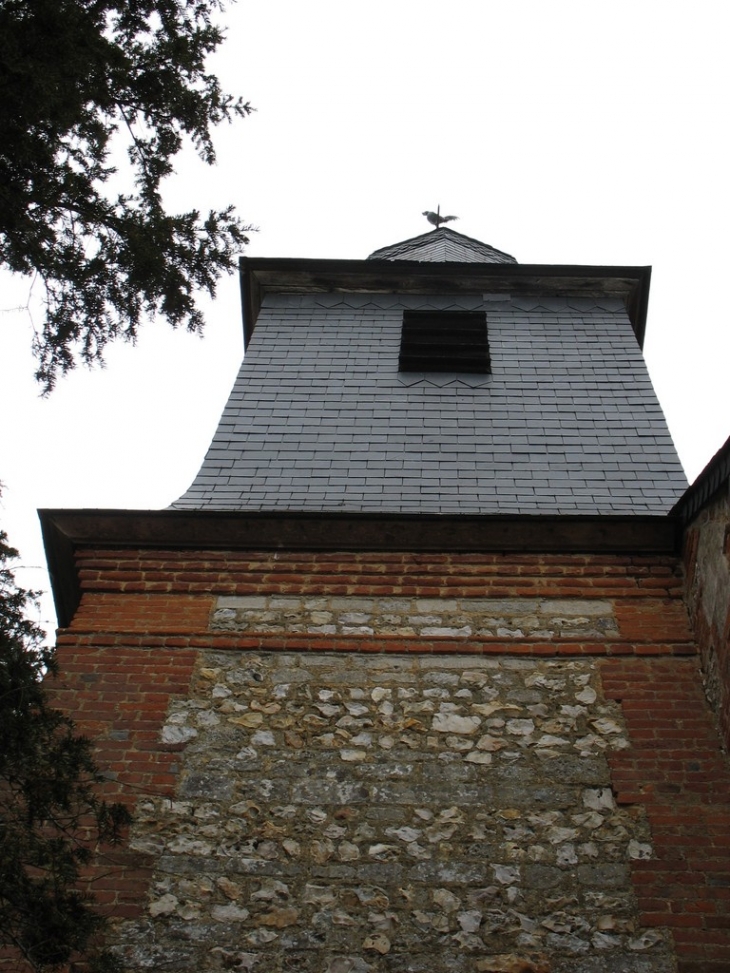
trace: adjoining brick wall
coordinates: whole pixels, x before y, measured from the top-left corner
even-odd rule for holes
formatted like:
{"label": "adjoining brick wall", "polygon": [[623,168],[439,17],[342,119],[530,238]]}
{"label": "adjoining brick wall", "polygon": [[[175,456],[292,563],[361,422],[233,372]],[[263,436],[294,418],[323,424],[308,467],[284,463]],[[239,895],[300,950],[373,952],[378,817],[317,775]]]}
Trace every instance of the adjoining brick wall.
{"label": "adjoining brick wall", "polygon": [[707,694],[711,704],[718,716],[726,748],[730,748],[730,492],[726,483],[724,488],[706,505],[687,529],[685,540],[686,599],[696,639],[700,650]]}
{"label": "adjoining brick wall", "polygon": [[650,858],[632,861],[632,877],[637,894],[641,922],[646,926],[671,929],[678,957],[678,973],[726,973],[730,968],[730,764],[720,745],[715,722],[706,701],[697,660],[600,660],[599,665],[605,697],[620,703],[631,747],[609,754],[612,783],[618,806],[642,808],[650,827],[653,853]]}
{"label": "adjoining brick wall", "polygon": [[[701,689],[697,652],[684,607],[682,564],[668,557],[403,554],[294,554],[170,551],[81,551],[82,600],[71,627],[58,634],[64,704],[98,742],[99,764],[110,771],[109,795],[121,794],[137,806],[131,843],[99,869],[97,887],[116,918],[127,959],[141,968],[163,952],[181,970],[251,969],[255,973],[288,968],[339,973],[436,969],[433,956],[443,956],[445,969],[535,973],[671,973],[675,942],[683,973],[727,970],[726,864],[726,766]],[[429,840],[445,824],[456,827],[450,837]]]}

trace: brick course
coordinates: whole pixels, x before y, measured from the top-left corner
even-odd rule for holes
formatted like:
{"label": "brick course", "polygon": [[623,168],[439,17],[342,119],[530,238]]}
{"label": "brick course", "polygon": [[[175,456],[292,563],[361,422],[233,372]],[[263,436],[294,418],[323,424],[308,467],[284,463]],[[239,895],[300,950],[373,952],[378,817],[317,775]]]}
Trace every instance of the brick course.
{"label": "brick course", "polygon": [[232,595],[289,593],[342,595],[438,597],[469,597],[477,592],[492,597],[527,597],[539,593],[541,597],[683,598],[682,564],[676,558],[660,556],[582,555],[419,554],[403,553],[242,553],[219,551],[187,551],[83,550],[76,557],[83,591],[92,591]]}

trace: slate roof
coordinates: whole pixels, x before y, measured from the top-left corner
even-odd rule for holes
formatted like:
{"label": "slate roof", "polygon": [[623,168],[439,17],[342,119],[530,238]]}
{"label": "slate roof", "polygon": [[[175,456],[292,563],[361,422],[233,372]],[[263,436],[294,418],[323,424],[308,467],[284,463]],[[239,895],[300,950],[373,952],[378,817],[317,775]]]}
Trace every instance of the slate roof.
{"label": "slate roof", "polygon": [[516,264],[515,258],[489,245],[442,226],[424,234],[374,251],[367,259],[372,260],[409,260],[421,262],[497,263],[506,264]]}
{"label": "slate roof", "polygon": [[[287,293],[264,293],[246,355],[210,449],[192,486],[172,507],[182,509],[514,514],[647,514],[668,512],[686,487],[686,481],[621,298],[526,295],[500,293]],[[402,313],[405,308],[486,310],[492,370],[488,375],[398,373]]]}
{"label": "slate roof", "polygon": [[680,517],[685,524],[690,523],[700,512],[718,496],[721,491],[725,495],[730,494],[730,439],[729,437],[711,459],[676,505],[672,513]]}

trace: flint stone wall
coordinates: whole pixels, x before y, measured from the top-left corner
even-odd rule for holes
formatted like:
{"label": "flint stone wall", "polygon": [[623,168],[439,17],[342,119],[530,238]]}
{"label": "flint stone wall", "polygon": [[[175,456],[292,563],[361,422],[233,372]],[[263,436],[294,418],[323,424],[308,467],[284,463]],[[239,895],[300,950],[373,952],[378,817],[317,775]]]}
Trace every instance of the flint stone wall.
{"label": "flint stone wall", "polygon": [[611,601],[605,599],[455,598],[427,598],[326,596],[312,597],[270,595],[266,596],[219,596],[211,621],[212,630],[242,631],[264,633],[300,633],[330,635],[387,635],[437,637],[560,638],[602,639],[618,637],[619,633]]}
{"label": "flint stone wall", "polygon": [[552,973],[667,973],[675,968],[662,931],[640,929],[630,878],[631,861],[652,857],[648,828],[639,808],[617,807],[611,790],[606,754],[629,746],[617,705],[604,701],[594,662],[461,657],[292,655],[202,651],[190,695],[171,704],[161,740],[182,746],[180,784],[175,799],[142,799],[137,809],[131,847],[156,861],[145,920],[120,924],[117,944],[130,970],[368,973],[372,971]]}

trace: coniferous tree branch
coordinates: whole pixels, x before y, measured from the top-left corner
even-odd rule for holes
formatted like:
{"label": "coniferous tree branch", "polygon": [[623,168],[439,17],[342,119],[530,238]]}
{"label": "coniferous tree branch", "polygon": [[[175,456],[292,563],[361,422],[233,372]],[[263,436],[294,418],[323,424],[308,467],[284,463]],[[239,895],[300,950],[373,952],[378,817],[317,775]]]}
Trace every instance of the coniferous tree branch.
{"label": "coniferous tree branch", "polygon": [[[37,376],[46,391],[79,360],[91,364],[102,361],[105,345],[120,336],[133,341],[144,318],[160,314],[174,326],[200,332],[204,322],[195,297],[199,289],[214,295],[220,275],[232,269],[250,231],[229,207],[204,214],[193,208],[183,214],[168,213],[162,202],[161,183],[174,172],[174,158],[188,139],[206,164],[215,163],[212,127],[251,113],[250,105],[223,92],[218,79],[206,70],[206,61],[224,39],[212,17],[223,8],[222,0],[13,0],[0,0],[0,223],[0,263],[16,273],[39,276],[45,289],[46,318],[36,337]],[[118,176],[115,153],[125,141],[133,190],[114,194],[111,184]]]}
{"label": "coniferous tree branch", "polygon": [[120,967],[114,956],[94,944],[106,921],[94,908],[92,900],[77,887],[82,867],[89,863],[96,843],[118,843],[131,817],[123,804],[105,802],[97,792],[103,780],[93,760],[91,742],[76,733],[72,720],[49,704],[46,685],[56,672],[55,652],[42,644],[42,631],[27,616],[37,594],[17,586],[12,565],[18,553],[8,545],[6,535],[0,530],[0,945],[14,947],[30,969],[41,973],[58,967],[76,953],[87,959],[91,970],[110,973]]}

